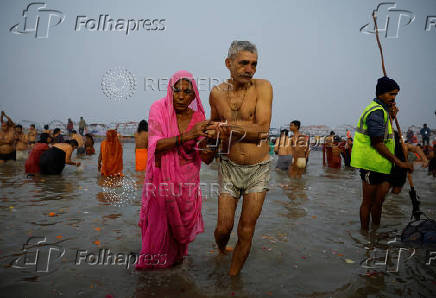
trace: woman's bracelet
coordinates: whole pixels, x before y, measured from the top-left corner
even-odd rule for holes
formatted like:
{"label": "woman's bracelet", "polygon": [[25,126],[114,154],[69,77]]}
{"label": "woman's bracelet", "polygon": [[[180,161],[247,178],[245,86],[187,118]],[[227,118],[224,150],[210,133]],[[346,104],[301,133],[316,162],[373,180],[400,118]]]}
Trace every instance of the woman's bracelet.
{"label": "woman's bracelet", "polygon": [[183,140],[182,135],[177,135],[176,138],[176,147],[177,147],[183,144]]}

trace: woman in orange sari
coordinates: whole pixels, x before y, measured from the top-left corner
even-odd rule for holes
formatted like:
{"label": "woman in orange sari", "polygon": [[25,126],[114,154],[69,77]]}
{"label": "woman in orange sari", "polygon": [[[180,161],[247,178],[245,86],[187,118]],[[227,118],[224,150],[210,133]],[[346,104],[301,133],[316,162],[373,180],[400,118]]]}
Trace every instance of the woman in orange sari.
{"label": "woman in orange sari", "polygon": [[101,143],[101,147],[100,152],[98,159],[98,170],[102,176],[123,176],[122,172],[123,168],[123,150],[120,142],[118,138],[116,130],[108,130],[106,134],[106,139]]}

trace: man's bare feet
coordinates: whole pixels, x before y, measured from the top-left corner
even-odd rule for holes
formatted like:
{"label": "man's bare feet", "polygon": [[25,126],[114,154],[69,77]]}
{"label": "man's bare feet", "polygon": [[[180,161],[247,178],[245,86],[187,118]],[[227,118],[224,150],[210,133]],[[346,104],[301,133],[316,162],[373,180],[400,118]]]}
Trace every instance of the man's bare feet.
{"label": "man's bare feet", "polygon": [[233,251],[233,247],[230,246],[226,246],[224,250],[220,249],[218,249],[220,255],[227,255]]}

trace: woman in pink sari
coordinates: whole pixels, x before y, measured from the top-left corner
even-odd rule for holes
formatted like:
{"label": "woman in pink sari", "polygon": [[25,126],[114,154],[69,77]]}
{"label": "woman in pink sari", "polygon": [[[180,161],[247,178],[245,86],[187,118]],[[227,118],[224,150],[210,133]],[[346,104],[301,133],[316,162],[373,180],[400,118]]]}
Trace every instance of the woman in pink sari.
{"label": "woman in pink sari", "polygon": [[145,181],[143,189],[139,225],[142,231],[142,249],[135,269],[158,268],[167,268],[182,262],[188,251],[188,244],[194,240],[197,234],[204,231],[204,227],[201,212],[201,193],[199,185],[200,180],[199,175],[202,160],[210,162],[211,151],[196,150],[199,139],[206,136],[205,132],[209,127],[209,121],[205,121],[205,113],[199,95],[196,83],[191,73],[184,71],[178,71],[169,81],[167,92],[167,96],[153,103],[150,109],[149,120],[148,158]]}

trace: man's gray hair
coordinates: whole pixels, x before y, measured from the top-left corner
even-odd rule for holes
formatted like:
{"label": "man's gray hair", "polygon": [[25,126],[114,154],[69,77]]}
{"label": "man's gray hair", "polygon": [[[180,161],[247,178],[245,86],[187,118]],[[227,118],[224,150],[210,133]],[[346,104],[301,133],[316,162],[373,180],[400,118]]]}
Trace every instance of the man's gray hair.
{"label": "man's gray hair", "polygon": [[231,59],[235,56],[241,51],[248,51],[252,53],[258,55],[256,46],[252,43],[248,41],[240,41],[234,40],[234,42],[233,40],[229,49],[227,58]]}

